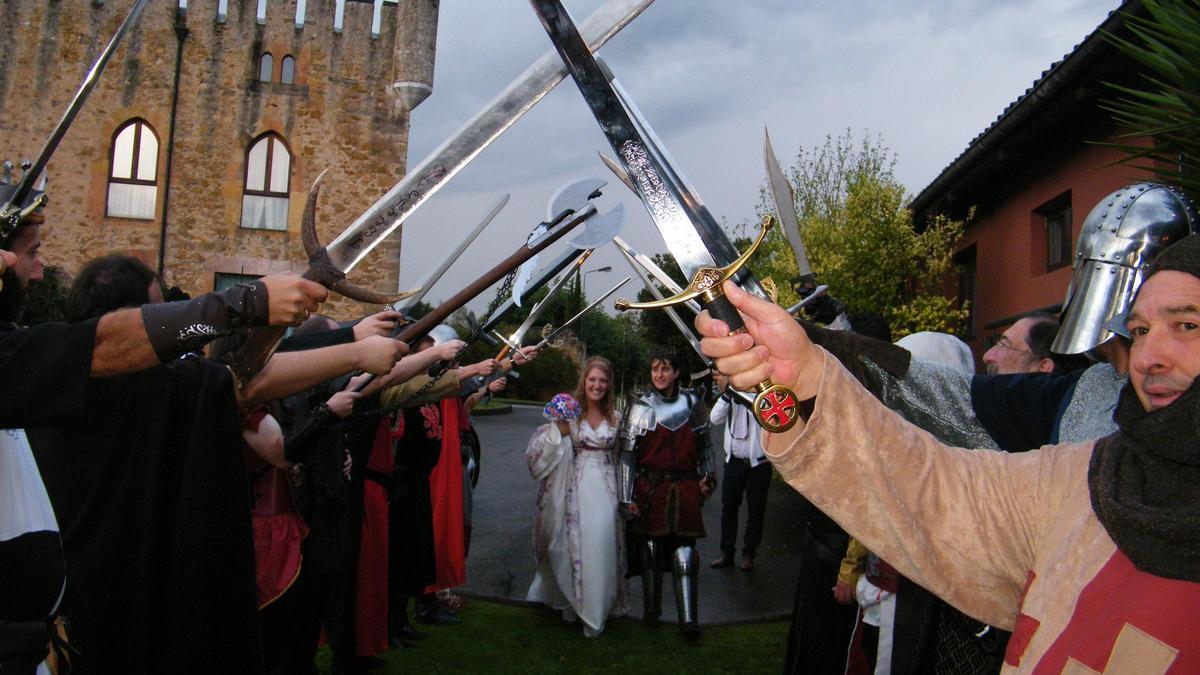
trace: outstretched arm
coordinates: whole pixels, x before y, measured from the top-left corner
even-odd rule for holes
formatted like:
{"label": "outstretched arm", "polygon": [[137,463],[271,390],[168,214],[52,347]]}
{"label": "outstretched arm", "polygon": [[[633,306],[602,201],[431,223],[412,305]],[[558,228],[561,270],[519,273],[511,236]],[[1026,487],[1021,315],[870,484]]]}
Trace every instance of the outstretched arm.
{"label": "outstretched arm", "polygon": [[363,370],[370,373],[381,374],[389,372],[408,349],[403,342],[384,337],[372,336],[362,341],[302,352],[291,352],[273,355],[261,372],[245,386],[237,390],[238,404],[243,407],[277,399],[308,389],[322,382],[354,370]]}
{"label": "outstretched arm", "polygon": [[792,386],[801,400],[816,399],[812,417],[784,434],[767,434],[766,453],[785,480],[854,536],[909,577],[975,617],[1001,627],[1011,626],[1021,597],[1025,571],[1031,568],[1046,514],[1055,513],[1062,494],[1047,487],[1064,481],[1053,453],[1032,452],[1015,455],[950,448],[885,409],[823,350],[815,346],[781,308],[757,299],[731,285],[726,287],[727,297],[743,313],[749,334],[727,336],[727,326],[703,313],[696,320],[704,351],[737,387],[747,388],[767,377]]}

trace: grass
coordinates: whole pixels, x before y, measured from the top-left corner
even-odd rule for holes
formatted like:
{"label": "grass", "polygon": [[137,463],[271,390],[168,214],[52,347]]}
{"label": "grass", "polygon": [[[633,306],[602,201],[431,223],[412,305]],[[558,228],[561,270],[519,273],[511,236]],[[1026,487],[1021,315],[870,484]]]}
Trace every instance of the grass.
{"label": "grass", "polygon": [[[417,626],[433,635],[413,648],[385,653],[386,666],[372,673],[573,673],[712,673],[716,672],[775,673],[781,669],[786,645],[787,622],[760,623],[706,628],[702,636],[692,643],[684,639],[670,622],[650,629],[635,619],[610,619],[602,636],[593,640],[583,637],[580,624],[565,624],[557,611],[476,600],[460,614],[461,626]],[[324,647],[317,659],[323,673],[328,672],[331,653]]]}

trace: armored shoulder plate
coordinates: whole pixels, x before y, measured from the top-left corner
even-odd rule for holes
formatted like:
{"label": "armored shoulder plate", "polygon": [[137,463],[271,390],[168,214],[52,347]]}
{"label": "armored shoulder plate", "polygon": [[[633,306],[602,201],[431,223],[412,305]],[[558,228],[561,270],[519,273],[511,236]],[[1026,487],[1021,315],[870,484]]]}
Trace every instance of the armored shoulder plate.
{"label": "armored shoulder plate", "polygon": [[620,437],[630,439],[635,439],[654,429],[657,424],[656,411],[650,404],[641,397],[635,395],[631,395],[622,421]]}

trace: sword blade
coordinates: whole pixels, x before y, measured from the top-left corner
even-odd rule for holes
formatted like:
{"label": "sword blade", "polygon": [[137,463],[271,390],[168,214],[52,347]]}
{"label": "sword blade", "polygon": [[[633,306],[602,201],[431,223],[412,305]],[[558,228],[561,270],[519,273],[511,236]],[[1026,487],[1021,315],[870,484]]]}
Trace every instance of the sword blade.
{"label": "sword blade", "polygon": [[598,298],[580,311],[546,336],[535,346],[539,349],[543,347],[586,314],[604,301],[632,279],[626,276],[621,282],[619,282]]}
{"label": "sword blade", "polygon": [[[327,247],[330,263],[346,273],[399,226],[402,221],[539,101],[565,77],[566,71],[554,52],[550,51],[543,55],[486,106],[436,149],[358,218]],[[654,0],[608,0],[582,24],[588,43],[596,50],[651,4]]]}
{"label": "sword blade", "polygon": [[[699,342],[692,330],[688,328],[676,311],[674,307],[665,307],[664,310],[672,322],[692,347],[706,365],[711,365],[710,359],[702,353]],[[664,299],[664,295],[653,282],[639,263],[629,252],[624,249],[619,250],[642,281],[647,290],[658,300]]]}
{"label": "sword blade", "polygon": [[[7,217],[11,212],[13,206],[18,208],[44,170],[49,159],[87,99],[116,48],[138,18],[148,0],[136,0],[120,25],[85,76],[73,99],[43,146],[36,159],[18,183],[7,204],[0,208],[0,213]],[[10,233],[7,223],[0,223],[0,239]]]}
{"label": "sword blade", "polygon": [[795,209],[794,194],[791,184],[787,179],[775,155],[768,132],[764,129],[765,138],[764,157],[767,173],[769,189],[781,227],[794,252],[800,277],[808,277],[813,274],[799,228],[798,218]]}
{"label": "sword blade", "polygon": [[532,308],[529,315],[515,331],[507,338],[508,342],[519,346],[523,340],[528,330],[555,296],[571,277],[577,274],[582,266],[591,255],[594,249],[587,249],[578,257],[569,270],[565,273],[550,287],[546,296]]}
{"label": "sword blade", "polygon": [[[651,275],[674,295],[680,295],[684,289],[652,260],[643,254],[636,252],[623,240],[618,237],[613,240],[618,248],[636,263],[638,267]],[[701,311],[700,304],[693,299],[683,303],[697,315]]]}
{"label": "sword blade", "polygon": [[481,221],[456,248],[446,254],[435,269],[431,270],[418,284],[421,290],[406,300],[397,309],[403,313],[406,313],[416,306],[444,274],[449,267],[492,221],[506,205],[510,199],[510,195],[506,193],[497,202]]}
{"label": "sword blade", "polygon": [[[531,279],[526,290],[520,299],[524,300],[535,291],[572,263],[578,257],[578,251],[569,248],[564,250],[544,268]],[[490,331],[497,327],[502,320],[518,306],[512,297],[497,308],[495,312],[482,327],[484,331]]]}

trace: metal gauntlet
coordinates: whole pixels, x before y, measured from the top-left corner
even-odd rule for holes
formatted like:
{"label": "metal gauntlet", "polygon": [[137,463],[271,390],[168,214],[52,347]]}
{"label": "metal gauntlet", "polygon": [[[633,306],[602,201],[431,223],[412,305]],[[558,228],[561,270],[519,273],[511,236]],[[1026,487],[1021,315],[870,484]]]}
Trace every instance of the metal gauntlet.
{"label": "metal gauntlet", "polygon": [[636,453],[636,445],[639,438],[655,427],[657,423],[654,409],[645,402],[633,396],[629,401],[618,435],[618,499],[620,503],[628,504],[633,502],[637,460]]}
{"label": "metal gauntlet", "polygon": [[245,327],[267,325],[269,317],[269,309],[267,288],[260,280],[238,284],[219,293],[209,293],[188,301],[152,304],[141,307],[142,320],[152,347],[161,361],[171,360],[186,352],[197,351],[212,340],[235,332]]}

